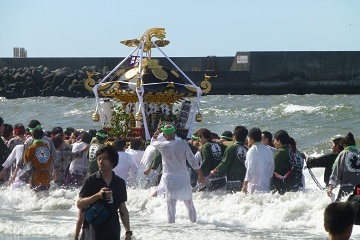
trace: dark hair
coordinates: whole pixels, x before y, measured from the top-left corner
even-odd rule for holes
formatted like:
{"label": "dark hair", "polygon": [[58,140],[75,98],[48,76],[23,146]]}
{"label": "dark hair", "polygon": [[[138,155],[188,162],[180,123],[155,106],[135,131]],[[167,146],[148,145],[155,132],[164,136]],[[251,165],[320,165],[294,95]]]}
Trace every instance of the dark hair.
{"label": "dark hair", "polygon": [[43,139],[41,138],[45,135],[44,134],[43,130],[39,129],[34,129],[32,132],[32,134],[33,138],[37,140],[38,139]]}
{"label": "dark hair", "polygon": [[220,139],[219,135],[217,133],[211,132],[211,137],[212,141],[214,139]]}
{"label": "dark hair", "polygon": [[353,135],[350,131],[343,139],[341,142],[342,147],[345,143],[346,146],[356,146],[356,143]]}
{"label": "dark hair", "polygon": [[24,125],[20,123],[16,123],[14,126],[14,131],[16,135],[20,135],[21,136],[25,134],[25,129]]}
{"label": "dark hair", "polygon": [[205,128],[200,128],[200,129],[196,131],[196,134],[198,137],[203,136],[205,139],[210,140],[212,139],[212,136],[211,131]]}
{"label": "dark hair", "polygon": [[73,131],[74,133],[75,129],[72,127],[67,127],[66,129],[65,127],[64,133],[65,135],[70,136]]}
{"label": "dark hair", "polygon": [[220,138],[225,140],[232,141],[233,133],[229,131],[225,131],[221,134]]}
{"label": "dark hair", "polygon": [[273,136],[271,132],[267,131],[263,131],[262,133],[264,136],[264,138],[268,139],[268,144],[273,147],[274,147],[274,145],[272,141],[273,140]]}
{"label": "dark hair", "polygon": [[[98,135],[97,136],[95,132],[96,138],[100,143],[103,143],[107,138],[106,136],[105,138]],[[96,132],[99,132],[101,134],[106,134],[107,135],[108,134],[106,130],[102,129],[101,129]]]}
{"label": "dark hair", "polygon": [[0,117],[0,127],[4,122],[4,121],[2,117]]}
{"label": "dark hair", "polygon": [[61,136],[57,136],[53,138],[52,141],[54,145],[54,146],[57,150],[63,142],[63,138]]}
{"label": "dark hair", "polygon": [[88,132],[92,137],[96,137],[97,130],[95,129],[89,129]]}
{"label": "dark hair", "polygon": [[56,127],[52,129],[51,134],[55,134],[54,135],[63,133],[63,131],[62,127]]}
{"label": "dark hair", "polygon": [[114,147],[110,145],[106,145],[104,146],[98,150],[97,150],[96,154],[96,158],[103,153],[107,152],[109,156],[110,160],[112,163],[114,169],[118,164],[119,158],[117,150]]}
{"label": "dark hair", "polygon": [[339,146],[340,151],[342,151],[344,148],[342,144],[341,144],[343,140],[343,137],[339,137],[332,140],[332,141],[335,145]]}
{"label": "dark hair", "polygon": [[28,125],[29,128],[34,128],[38,126],[39,125],[41,125],[39,121],[37,120],[31,120]]}
{"label": "dark hair", "polygon": [[13,129],[12,125],[8,124],[5,123],[4,125],[3,136],[4,138],[8,138],[13,133]]}
{"label": "dark hair", "polygon": [[288,147],[292,147],[291,148],[295,153],[296,151],[296,144],[295,140],[291,137],[289,137],[289,143],[287,144],[292,145]]}
{"label": "dark hair", "polygon": [[256,142],[261,142],[262,136],[261,137],[262,131],[259,129],[261,128],[255,127],[254,127],[250,129],[248,134],[249,138],[251,138]]}
{"label": "dark hair", "polygon": [[81,136],[81,141],[86,143],[89,144],[91,143],[92,139],[91,135],[87,132],[83,132],[79,135]]}
{"label": "dark hair", "polygon": [[334,235],[338,235],[343,233],[348,227],[354,224],[355,218],[355,212],[350,202],[335,202],[334,203],[330,203],[325,209],[324,214],[324,225],[328,232]]}
{"label": "dark hair", "polygon": [[289,137],[288,133],[284,130],[280,130],[278,131],[274,134],[274,138],[279,141],[281,142],[281,144],[285,145],[289,144]]}
{"label": "dark hair", "polygon": [[246,127],[242,126],[236,126],[234,129],[233,134],[235,137],[236,141],[244,143],[248,134],[248,131]]}
{"label": "dark hair", "polygon": [[130,148],[136,150],[140,150],[141,147],[143,143],[141,139],[139,138],[133,138],[132,140],[131,138],[130,144]]}
{"label": "dark hair", "polygon": [[114,141],[114,146],[117,151],[124,151],[125,146],[126,148],[127,139],[125,138],[119,138]]}

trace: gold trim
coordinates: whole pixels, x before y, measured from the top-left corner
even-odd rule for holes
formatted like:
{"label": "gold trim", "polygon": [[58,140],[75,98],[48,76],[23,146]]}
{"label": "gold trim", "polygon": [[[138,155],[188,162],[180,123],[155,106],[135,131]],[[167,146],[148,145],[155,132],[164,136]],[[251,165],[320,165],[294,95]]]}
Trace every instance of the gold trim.
{"label": "gold trim", "polygon": [[155,77],[163,81],[167,79],[168,77],[168,75],[166,71],[165,71],[161,68],[155,68],[151,69],[151,70]]}
{"label": "gold trim", "polygon": [[134,78],[138,72],[138,68],[136,67],[137,68],[133,68],[127,71],[124,75],[124,77],[128,80]]}
{"label": "gold trim", "polygon": [[121,76],[125,71],[125,69],[122,69],[116,72],[116,76]]}
{"label": "gold trim", "polygon": [[179,78],[180,76],[175,70],[171,70],[171,72],[175,77]]}

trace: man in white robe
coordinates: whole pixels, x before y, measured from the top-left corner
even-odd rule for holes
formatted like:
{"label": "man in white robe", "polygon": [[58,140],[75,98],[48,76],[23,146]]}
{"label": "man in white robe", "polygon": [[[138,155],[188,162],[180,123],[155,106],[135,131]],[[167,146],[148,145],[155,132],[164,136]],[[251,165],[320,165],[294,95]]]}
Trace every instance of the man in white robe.
{"label": "man in white robe", "polygon": [[272,151],[266,146],[261,142],[261,130],[258,128],[251,128],[248,134],[248,140],[251,147],[248,151],[246,155],[246,159],[245,164],[247,170],[242,189],[242,192],[246,193],[265,192],[270,192],[270,180],[273,175],[275,166],[274,163],[274,157]]}
{"label": "man in white robe", "polygon": [[[192,198],[192,190],[190,182],[190,177],[186,162],[187,160],[190,165],[198,174],[199,178],[199,182],[204,183],[205,180],[203,175],[187,142],[175,139],[175,127],[169,124],[163,127],[158,129],[151,140],[151,146],[153,146],[160,151],[162,158],[163,171],[161,180],[165,185],[165,194],[167,202],[168,223],[175,223],[176,205],[177,200],[183,200],[189,212],[189,217],[191,222],[196,222],[196,212]],[[158,135],[162,132],[166,140],[167,141],[157,141]]]}

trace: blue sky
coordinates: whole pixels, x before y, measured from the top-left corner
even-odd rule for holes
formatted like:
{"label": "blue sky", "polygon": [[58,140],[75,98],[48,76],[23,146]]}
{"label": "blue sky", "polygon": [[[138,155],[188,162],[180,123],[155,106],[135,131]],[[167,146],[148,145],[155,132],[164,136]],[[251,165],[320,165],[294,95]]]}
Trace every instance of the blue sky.
{"label": "blue sky", "polygon": [[[170,57],[193,56],[235,56],[237,51],[360,51],[360,1],[354,0],[262,0],[185,0],[179,1],[141,0],[135,1],[108,0],[0,0],[0,57],[13,57],[13,47],[25,47],[29,57],[126,57],[132,49],[119,43],[123,40],[140,38],[147,29],[155,27],[162,27],[166,29],[166,38],[171,43],[162,50]],[[153,56],[163,56],[157,50],[153,50]]]}

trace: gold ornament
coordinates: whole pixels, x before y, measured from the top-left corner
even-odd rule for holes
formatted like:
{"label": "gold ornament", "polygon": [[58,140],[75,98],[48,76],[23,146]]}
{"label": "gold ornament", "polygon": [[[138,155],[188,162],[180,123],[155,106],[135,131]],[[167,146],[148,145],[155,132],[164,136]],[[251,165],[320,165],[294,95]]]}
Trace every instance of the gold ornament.
{"label": "gold ornament", "polygon": [[196,122],[202,122],[202,114],[199,112],[198,112],[195,117]]}

